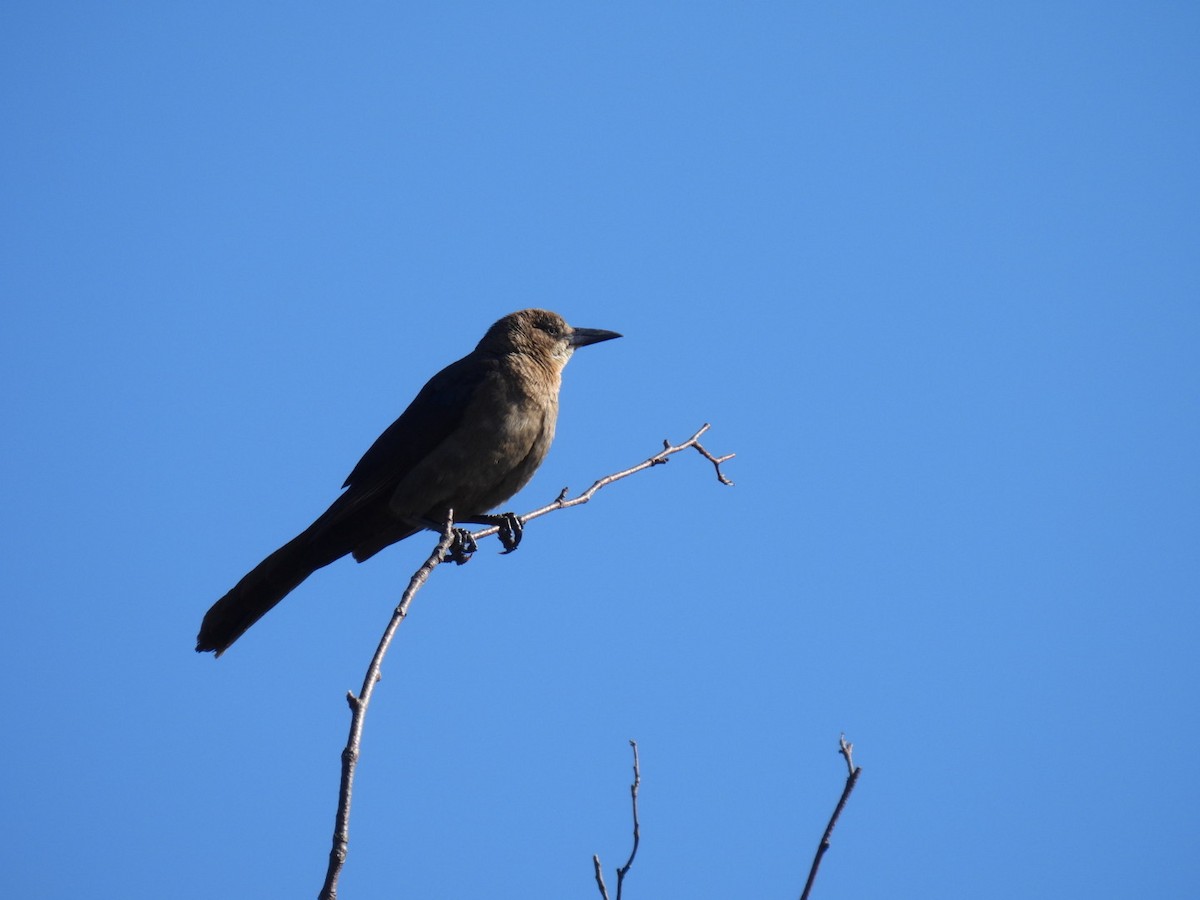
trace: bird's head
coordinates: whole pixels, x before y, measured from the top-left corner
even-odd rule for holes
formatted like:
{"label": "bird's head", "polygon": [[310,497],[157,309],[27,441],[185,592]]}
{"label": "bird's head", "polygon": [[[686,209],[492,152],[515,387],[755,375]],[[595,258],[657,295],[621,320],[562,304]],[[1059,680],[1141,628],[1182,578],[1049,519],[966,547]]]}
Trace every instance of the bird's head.
{"label": "bird's head", "polygon": [[556,362],[560,369],[577,347],[621,337],[619,333],[600,329],[572,328],[559,314],[541,309],[527,309],[509,314],[492,325],[478,345],[478,349],[496,353],[519,353]]}

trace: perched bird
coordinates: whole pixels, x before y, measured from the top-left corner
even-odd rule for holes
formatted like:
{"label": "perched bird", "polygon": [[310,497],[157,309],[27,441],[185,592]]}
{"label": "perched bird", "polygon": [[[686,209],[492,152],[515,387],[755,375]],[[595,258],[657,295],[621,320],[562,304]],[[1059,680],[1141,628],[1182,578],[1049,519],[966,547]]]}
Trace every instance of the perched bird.
{"label": "perched bird", "polygon": [[[562,370],[576,348],[622,336],[607,330],[573,328],[554,312],[528,308],[503,317],[488,330],[473,352],[442,370],[425,385],[401,416],[374,442],[344,482],[345,491],[306,530],[262,561],[206,613],[197,640],[197,652],[214,651],[218,657],[260,618],[315,571],[350,553],[360,563],[390,545],[426,528],[441,529],[451,509],[457,523],[499,525],[506,552],[515,549],[521,538],[521,520],[511,513],[486,515],[525,486],[545,457],[555,433]],[[460,560],[473,549],[465,531],[456,538]]]}

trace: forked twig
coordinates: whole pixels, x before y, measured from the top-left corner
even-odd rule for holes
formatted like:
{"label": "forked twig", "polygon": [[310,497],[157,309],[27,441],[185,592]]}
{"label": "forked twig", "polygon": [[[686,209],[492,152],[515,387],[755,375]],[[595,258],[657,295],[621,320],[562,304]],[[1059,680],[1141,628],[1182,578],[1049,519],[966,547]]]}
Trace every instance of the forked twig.
{"label": "forked twig", "polygon": [[[633,765],[634,777],[630,787],[632,804],[633,838],[631,852],[624,865],[616,870],[617,878],[616,900],[621,900],[624,880],[631,868],[640,843],[640,829],[638,809],[638,791],[640,784],[640,769],[637,744],[635,740],[630,740],[633,756]],[[593,855],[593,862],[595,877],[603,900],[610,900],[602,873],[602,866],[598,855]]]}

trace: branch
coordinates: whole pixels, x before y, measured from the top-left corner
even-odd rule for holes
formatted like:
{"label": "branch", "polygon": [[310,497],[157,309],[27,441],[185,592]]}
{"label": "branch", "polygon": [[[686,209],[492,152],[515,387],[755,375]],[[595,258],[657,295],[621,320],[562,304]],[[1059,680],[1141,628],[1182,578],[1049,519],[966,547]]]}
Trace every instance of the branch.
{"label": "branch", "polygon": [[[640,843],[640,830],[638,810],[638,791],[640,784],[640,771],[637,744],[635,740],[630,740],[633,756],[633,764],[634,778],[630,788],[632,804],[633,832],[633,840],[631,852],[625,864],[617,870],[617,889],[616,900],[621,900],[624,880],[632,865]],[[593,863],[596,880],[603,900],[609,900],[609,896],[603,879],[601,863],[598,855],[593,855]]]}
{"label": "branch", "polygon": [[[568,490],[565,486],[553,502],[520,517],[522,524],[553,512],[587,503],[600,490],[608,485],[649,468],[667,463],[671,455],[693,448],[714,465],[716,476],[722,484],[732,486],[734,482],[722,473],[720,466],[737,455],[732,453],[716,458],[699,443],[699,439],[711,426],[707,422],[687,440],[677,445],[671,445],[668,440],[663,440],[663,451],[634,466],[599,479],[586,490],[574,498],[566,499]],[[500,529],[496,525],[471,534],[474,539],[479,540],[497,533]]]}
{"label": "branch", "polygon": [[442,561],[453,539],[453,511],[450,510],[444,525],[440,540],[431,554],[413,575],[383,634],[368,668],[359,695],[347,692],[347,700],[352,712],[352,716],[347,745],[342,753],[342,770],[333,842],[325,881],[319,896],[320,900],[336,900],[338,879],[347,855],[350,808],[354,777],[358,760],[366,712],[376,685],[381,678],[382,662],[415,594],[424,584],[432,572]]}
{"label": "branch", "polygon": [[841,734],[839,741],[839,753],[845,758],[849,773],[844,789],[825,831],[817,850],[803,891],[799,900],[808,900],[821,861],[830,844],[830,837],[846,803],[861,773],[861,767],[854,767],[852,759],[853,745],[845,740],[845,735]]}
{"label": "branch", "polygon": [[601,863],[598,855],[593,855],[593,862],[595,878],[603,900],[610,900],[603,877]]}
{"label": "branch", "polygon": [[[376,685],[380,679],[383,660],[416,592],[423,586],[436,567],[444,560],[453,540],[453,510],[449,512],[438,543],[431,554],[413,575],[385,630],[368,668],[360,694],[346,693],[352,715],[348,740],[342,754],[342,767],[337,814],[326,878],[319,896],[320,900],[336,900],[338,879],[347,857],[350,808],[354,777],[359,756],[366,712]],[[730,486],[733,482],[721,473],[720,465],[733,458],[734,453],[716,458],[699,443],[699,438],[711,427],[706,423],[689,439],[676,446],[663,440],[663,450],[640,464],[600,479],[578,497],[566,500],[566,487],[554,502],[522,517],[522,523],[558,510],[586,503],[601,488],[648,468],[666,463],[671,455],[692,447],[713,464],[719,481]],[[637,802],[638,773],[636,744],[632,742],[634,749],[635,780],[632,787],[634,810],[634,848],[624,868],[618,872],[618,900],[621,881],[632,864],[638,841]],[[498,533],[499,527],[490,527],[472,535],[476,540]],[[597,867],[597,881],[606,900],[603,880]]]}

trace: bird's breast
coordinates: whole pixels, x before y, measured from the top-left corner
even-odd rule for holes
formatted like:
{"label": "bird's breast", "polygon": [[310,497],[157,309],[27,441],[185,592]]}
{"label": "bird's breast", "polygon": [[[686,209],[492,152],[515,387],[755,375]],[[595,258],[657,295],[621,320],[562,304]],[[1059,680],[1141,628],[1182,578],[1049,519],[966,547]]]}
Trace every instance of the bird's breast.
{"label": "bird's breast", "polygon": [[495,368],[479,385],[458,426],[397,486],[390,503],[393,514],[438,519],[445,508],[453,508],[460,516],[482,514],[506,502],[528,482],[547,454],[554,437],[558,408],[559,370],[517,362]]}

